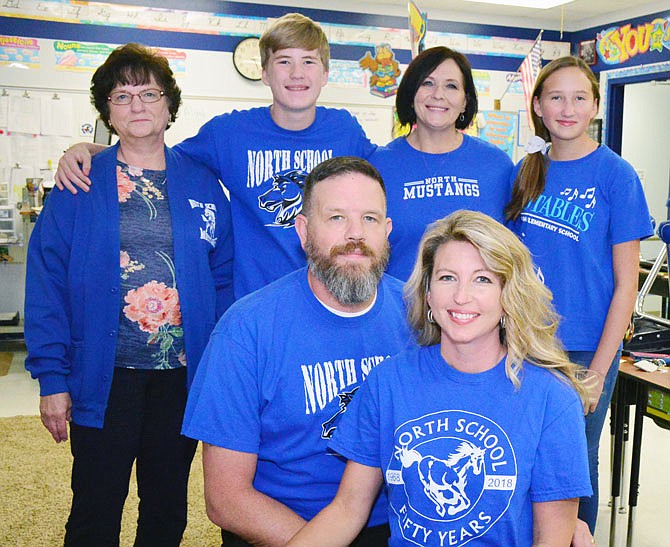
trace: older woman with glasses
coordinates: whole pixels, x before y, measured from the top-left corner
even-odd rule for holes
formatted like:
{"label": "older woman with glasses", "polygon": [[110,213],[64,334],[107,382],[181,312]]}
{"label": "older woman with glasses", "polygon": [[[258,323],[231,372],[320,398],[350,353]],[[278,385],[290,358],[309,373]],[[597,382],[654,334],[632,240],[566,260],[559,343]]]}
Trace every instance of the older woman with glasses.
{"label": "older woman with glasses", "polygon": [[135,546],[179,546],[186,524],[188,474],[197,443],[180,435],[187,392],[214,323],[232,301],[232,234],[229,205],[210,170],[164,145],[164,132],[176,118],[181,93],[166,59],[141,45],[129,44],[116,49],[92,76],[91,99],[106,126],[119,137],[118,143],[95,157],[89,177],[97,181],[91,191],[76,198],[66,191],[51,195],[38,219],[29,246],[26,291],[26,367],[39,382],[41,419],[57,443],[68,439],[68,421],[73,458],[72,480],[73,502],[66,528],[65,545],[118,546],[122,511],[128,491],[131,469],[135,462],[140,501]]}

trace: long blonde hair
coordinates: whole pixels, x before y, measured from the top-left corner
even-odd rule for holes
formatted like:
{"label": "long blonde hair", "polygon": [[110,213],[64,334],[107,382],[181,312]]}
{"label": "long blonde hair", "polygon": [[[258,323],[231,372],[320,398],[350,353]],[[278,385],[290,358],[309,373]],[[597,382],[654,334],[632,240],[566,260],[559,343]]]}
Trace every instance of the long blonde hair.
{"label": "long blonde hair", "polygon": [[[528,203],[538,198],[544,190],[546,181],[547,161],[542,151],[529,154],[525,157],[515,180],[510,201],[505,208],[505,220],[517,220]],[[600,94],[598,81],[588,65],[581,59],[571,56],[565,56],[552,61],[542,69],[536,81],[533,91],[530,109],[530,114],[535,130],[535,134],[547,142],[551,141],[551,136],[542,119],[534,110],[533,103],[536,98],[539,100],[542,94],[544,84],[547,78],[559,70],[570,67],[579,68],[588,79],[591,85],[591,90],[596,104],[600,103]]]}
{"label": "long blonde hair", "polygon": [[582,368],[570,362],[555,335],[559,319],[551,303],[552,294],[540,281],[535,273],[529,251],[510,230],[490,217],[480,212],[461,210],[431,224],[422,238],[413,272],[405,286],[404,293],[408,311],[408,321],[413,330],[420,345],[433,345],[440,342],[441,332],[440,326],[428,320],[428,307],[427,298],[437,250],[443,245],[451,241],[468,242],[477,249],[488,269],[497,275],[502,284],[501,303],[506,322],[501,336],[507,346],[506,374],[516,387],[520,387],[524,360],[550,371],[574,386],[586,407],[588,403],[588,390],[581,376]]}

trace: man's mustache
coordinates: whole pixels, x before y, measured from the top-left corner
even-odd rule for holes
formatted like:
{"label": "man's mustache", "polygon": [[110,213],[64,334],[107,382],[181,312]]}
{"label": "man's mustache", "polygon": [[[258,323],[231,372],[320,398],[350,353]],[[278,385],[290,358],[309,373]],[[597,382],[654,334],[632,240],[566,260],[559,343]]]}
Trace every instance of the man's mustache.
{"label": "man's mustache", "polygon": [[349,242],[344,245],[335,246],[331,249],[330,253],[330,257],[333,258],[337,257],[339,255],[352,253],[357,251],[364,256],[370,257],[374,257],[375,255],[374,251],[363,242]]}

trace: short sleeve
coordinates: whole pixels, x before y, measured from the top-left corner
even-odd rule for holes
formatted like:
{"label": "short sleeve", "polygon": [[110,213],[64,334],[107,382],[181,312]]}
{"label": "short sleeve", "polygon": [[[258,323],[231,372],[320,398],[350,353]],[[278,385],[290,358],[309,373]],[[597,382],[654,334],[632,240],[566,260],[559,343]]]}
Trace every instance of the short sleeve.
{"label": "short sleeve", "polygon": [[650,214],[640,179],[630,165],[625,164],[618,170],[619,174],[611,183],[609,197],[611,201],[610,206],[612,212],[610,222],[611,245],[614,245],[638,239],[644,239],[653,234]]}
{"label": "short sleeve", "polygon": [[585,429],[582,404],[574,390],[569,386],[560,383],[556,380],[556,386],[548,395],[547,407],[543,426],[532,471],[530,494],[532,502],[543,502],[574,498],[584,496],[590,496],[592,492],[589,475]]}
{"label": "short sleeve", "polygon": [[379,395],[379,385],[377,379],[377,369],[374,369],[358,391],[348,407],[328,445],[329,449],[340,454],[346,458],[355,462],[372,467],[381,467],[380,418]]}
{"label": "short sleeve", "polygon": [[260,422],[259,385],[256,356],[245,342],[243,337],[238,337],[240,331],[227,313],[219,322],[212,335],[201,360],[189,394],[182,433],[187,436],[214,445],[232,450],[251,453],[258,453],[261,427]]}

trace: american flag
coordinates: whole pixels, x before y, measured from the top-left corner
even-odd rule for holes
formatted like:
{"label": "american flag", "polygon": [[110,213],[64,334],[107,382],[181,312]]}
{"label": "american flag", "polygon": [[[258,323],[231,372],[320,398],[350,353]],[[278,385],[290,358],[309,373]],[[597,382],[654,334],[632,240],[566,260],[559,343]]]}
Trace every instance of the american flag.
{"label": "american flag", "polygon": [[531,119],[530,112],[532,98],[532,94],[535,83],[541,69],[542,55],[542,43],[541,45],[542,30],[534,42],[530,51],[521,64],[518,71],[520,73],[522,82],[529,123]]}

